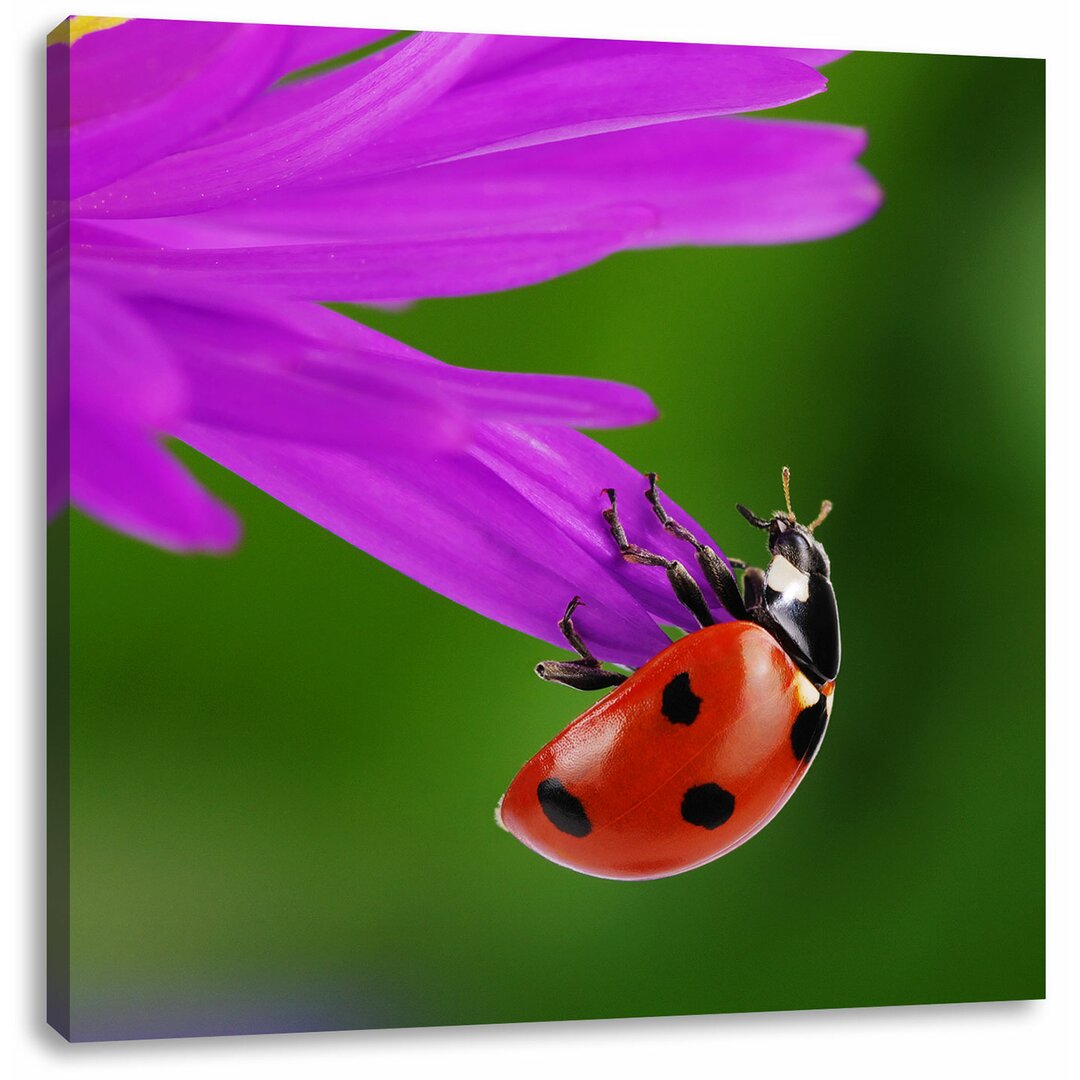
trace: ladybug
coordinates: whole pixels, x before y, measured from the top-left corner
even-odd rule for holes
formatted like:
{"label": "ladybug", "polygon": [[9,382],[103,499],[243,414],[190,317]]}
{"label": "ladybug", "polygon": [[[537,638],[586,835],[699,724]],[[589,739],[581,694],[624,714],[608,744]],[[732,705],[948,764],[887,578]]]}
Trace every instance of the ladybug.
{"label": "ladybug", "polygon": [[558,625],[580,660],[543,662],[535,669],[541,678],[583,690],[614,688],[528,761],[516,776],[495,810],[498,823],[530,848],[554,862],[594,877],[629,880],[654,879],[685,872],[724,855],[753,836],[779,812],[809,769],[827,728],[841,656],[838,613],[827,554],[813,534],[832,508],[826,500],[814,522],[799,524],[791,508],[788,469],[782,471],[786,510],[764,520],[740,505],[736,508],[750,524],[766,532],[771,559],[765,571],[732,561],[744,573],[741,592],[729,565],[664,511],[651,473],[646,496],[665,530],[693,547],[705,579],[732,620],[715,624],[700,587],[682,564],[629,543],[619,519],[614,489],[604,491],[611,505],[602,512],[621,555],[631,563],[663,567],[680,601],[694,614],[701,628],[675,641],[629,676],[603,669],[574,628],[573,614],[581,599],[573,598]]}

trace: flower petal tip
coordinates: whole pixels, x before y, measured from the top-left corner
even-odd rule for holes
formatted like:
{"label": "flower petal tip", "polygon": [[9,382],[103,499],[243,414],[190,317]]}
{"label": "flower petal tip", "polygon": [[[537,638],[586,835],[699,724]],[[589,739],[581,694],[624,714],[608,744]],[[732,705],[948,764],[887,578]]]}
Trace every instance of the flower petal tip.
{"label": "flower petal tip", "polygon": [[151,544],[181,555],[201,555],[221,557],[233,554],[242,540],[242,525],[238,516],[221,504],[206,498],[197,518],[166,532],[130,529],[131,534]]}
{"label": "flower petal tip", "polygon": [[227,510],[207,531],[201,545],[190,549],[194,552],[200,552],[208,555],[221,556],[232,554],[237,548],[242,540],[243,530],[239,518]]}

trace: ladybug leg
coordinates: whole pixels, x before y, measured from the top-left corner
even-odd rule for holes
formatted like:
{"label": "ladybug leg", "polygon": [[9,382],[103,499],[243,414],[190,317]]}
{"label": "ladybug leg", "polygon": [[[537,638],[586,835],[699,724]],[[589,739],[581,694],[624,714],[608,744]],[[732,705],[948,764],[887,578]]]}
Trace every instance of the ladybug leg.
{"label": "ladybug leg", "polygon": [[[649,486],[646,496],[661,524],[672,535],[694,546],[698,563],[715,595],[726,611],[736,619],[746,620],[747,616],[747,607],[734,576],[729,568],[712,548],[699,541],[691,532],[671,518],[661,504],[656,489],[657,473],[648,473]],[[747,566],[739,560],[733,560],[733,565]]]}
{"label": "ladybug leg", "polygon": [[557,682],[579,690],[587,691],[613,687],[625,681],[626,675],[604,670],[597,659],[586,646],[573,624],[572,614],[581,603],[580,597],[575,596],[570,602],[558,626],[570,645],[580,656],[582,660],[569,662],[549,661],[538,664],[535,670],[538,676],[547,681]]}
{"label": "ladybug leg", "polygon": [[625,681],[627,676],[620,673],[608,671],[598,666],[592,667],[584,662],[545,661],[536,666],[536,674],[546,681],[558,683],[582,691],[592,691],[611,688]]}
{"label": "ladybug leg", "polygon": [[573,650],[578,653],[584,663],[598,665],[598,661],[588,648],[574,626],[572,617],[577,608],[583,604],[579,596],[575,596],[569,603],[563,616],[558,623],[559,629]]}
{"label": "ladybug leg", "polygon": [[748,612],[752,612],[756,609],[760,608],[764,600],[765,576],[763,569],[747,567],[743,577],[743,599]]}
{"label": "ladybug leg", "polygon": [[682,563],[648,551],[634,544],[629,543],[624,529],[618,517],[615,489],[604,489],[611,503],[610,508],[603,511],[603,516],[624,559],[634,564],[665,567],[669,581],[679,600],[694,616],[701,627],[708,626],[715,622],[699,586]]}

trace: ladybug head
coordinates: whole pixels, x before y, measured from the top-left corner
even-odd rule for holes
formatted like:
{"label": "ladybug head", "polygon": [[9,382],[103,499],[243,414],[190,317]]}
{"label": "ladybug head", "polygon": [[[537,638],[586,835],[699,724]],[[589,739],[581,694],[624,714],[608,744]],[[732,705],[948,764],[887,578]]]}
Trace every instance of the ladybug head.
{"label": "ladybug head", "polygon": [[830,563],[824,548],[814,537],[814,530],[825,520],[832,508],[832,502],[823,500],[818,516],[806,526],[798,522],[792,509],[790,495],[790,470],[785,466],[782,471],[782,479],[787,511],[777,511],[768,519],[760,518],[742,504],[737,504],[737,509],[749,523],[767,532],[770,555],[783,557],[803,574],[821,574],[827,578],[830,573]]}
{"label": "ladybug head", "polygon": [[737,509],[752,525],[767,532],[771,561],[763,576],[760,603],[751,609],[751,617],[770,630],[792,658],[818,686],[836,677],[840,659],[839,624],[828,555],[812,533],[824,521],[833,505],[825,500],[816,518],[805,526],[798,522],[791,507],[789,470],[785,467],[782,473],[786,510],[775,512],[770,519],[760,518],[740,504]]}

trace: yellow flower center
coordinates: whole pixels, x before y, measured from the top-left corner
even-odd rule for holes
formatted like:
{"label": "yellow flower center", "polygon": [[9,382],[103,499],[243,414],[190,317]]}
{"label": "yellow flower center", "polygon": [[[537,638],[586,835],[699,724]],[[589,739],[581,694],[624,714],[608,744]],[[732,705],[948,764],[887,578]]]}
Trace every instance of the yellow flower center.
{"label": "yellow flower center", "polygon": [[129,20],[125,18],[102,17],[72,16],[48,34],[47,45],[60,44],[73,45],[79,38],[95,32],[112,28]]}

